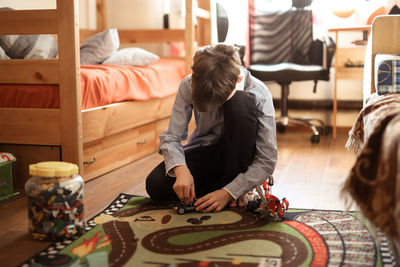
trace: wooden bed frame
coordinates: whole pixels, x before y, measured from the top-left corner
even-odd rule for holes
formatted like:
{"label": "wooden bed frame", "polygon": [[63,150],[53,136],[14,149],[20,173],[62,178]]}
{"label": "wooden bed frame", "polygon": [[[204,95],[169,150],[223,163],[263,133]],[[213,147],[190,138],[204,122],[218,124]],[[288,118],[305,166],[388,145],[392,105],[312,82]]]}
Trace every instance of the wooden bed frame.
{"label": "wooden bed frame", "polygon": [[[80,30],[78,24],[78,0],[57,0],[57,8],[53,10],[16,10],[0,12],[0,34],[57,34],[59,55],[58,59],[46,60],[0,60],[0,84],[58,84],[60,93],[60,109],[0,108],[0,151],[16,153],[18,169],[16,175],[21,187],[28,177],[28,164],[45,160],[60,160],[75,163],[80,167],[80,172],[86,181],[155,152],[158,148],[158,136],[167,126],[175,96],[145,101],[132,101],[81,111],[81,100],[79,39],[83,40],[93,34],[106,29],[106,0],[97,0],[97,30]],[[194,9],[193,0],[186,0],[186,10],[185,29],[141,30],[118,30],[121,43],[185,42],[186,55],[183,59],[186,64],[186,72],[190,73],[193,52],[197,46],[211,44],[211,15],[210,0],[198,0],[198,9]],[[193,15],[198,18],[196,28],[193,22]]]}

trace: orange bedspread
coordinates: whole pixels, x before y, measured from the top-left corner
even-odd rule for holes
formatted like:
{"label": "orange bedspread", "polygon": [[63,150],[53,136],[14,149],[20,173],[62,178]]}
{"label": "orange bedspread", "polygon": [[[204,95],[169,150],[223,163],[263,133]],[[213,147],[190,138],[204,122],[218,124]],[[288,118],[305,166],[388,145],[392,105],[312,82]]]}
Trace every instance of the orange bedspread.
{"label": "orange bedspread", "polygon": [[[105,65],[81,65],[82,109],[87,109],[119,102],[133,100],[146,100],[156,98],[160,98],[171,95],[177,92],[180,82],[185,75],[184,62],[180,60],[161,59],[151,65],[139,67],[129,66]],[[59,108],[59,94],[57,85],[12,85],[4,84],[0,86],[0,107],[13,108]]]}

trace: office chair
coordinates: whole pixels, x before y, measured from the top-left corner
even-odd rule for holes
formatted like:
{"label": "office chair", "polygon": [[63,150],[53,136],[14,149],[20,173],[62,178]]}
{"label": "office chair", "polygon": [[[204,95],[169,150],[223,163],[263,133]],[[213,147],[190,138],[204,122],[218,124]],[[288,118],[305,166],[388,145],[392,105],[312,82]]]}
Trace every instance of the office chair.
{"label": "office chair", "polygon": [[[278,131],[284,132],[286,127],[289,123],[293,123],[306,125],[311,128],[313,134],[311,137],[311,143],[319,143],[320,139],[320,134],[327,134],[327,129],[323,121],[313,118],[293,118],[288,115],[288,105],[289,85],[295,81],[314,81],[314,93],[315,93],[318,80],[329,81],[329,70],[335,50],[335,45],[332,38],[328,37],[323,41],[319,40],[313,40],[312,27],[312,11],[308,8],[312,1],[301,1],[301,6],[293,0],[293,6],[289,10],[280,12],[273,12],[273,13],[254,9],[254,0],[250,1],[250,11],[249,15],[250,19],[250,63],[248,67],[253,76],[263,81],[273,81],[277,83],[281,86],[281,117],[276,119]],[[321,131],[318,131],[317,126],[313,122],[318,122]]]}

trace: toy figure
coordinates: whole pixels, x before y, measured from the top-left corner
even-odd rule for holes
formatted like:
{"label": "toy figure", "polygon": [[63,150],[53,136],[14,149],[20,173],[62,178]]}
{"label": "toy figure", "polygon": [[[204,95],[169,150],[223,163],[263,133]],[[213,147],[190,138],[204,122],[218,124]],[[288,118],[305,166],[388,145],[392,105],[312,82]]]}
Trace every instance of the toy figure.
{"label": "toy figure", "polygon": [[284,197],[281,202],[277,197],[271,194],[271,187],[274,183],[272,175],[267,180],[263,182],[262,186],[257,186],[256,190],[260,198],[255,200],[251,200],[247,202],[246,209],[250,211],[260,213],[260,217],[275,221],[279,221],[281,217],[283,217],[285,211],[289,208],[289,204],[288,200]]}
{"label": "toy figure", "polygon": [[274,181],[273,176],[271,176],[266,180],[264,181],[262,185],[265,192],[270,192],[271,188],[271,187],[274,183]]}

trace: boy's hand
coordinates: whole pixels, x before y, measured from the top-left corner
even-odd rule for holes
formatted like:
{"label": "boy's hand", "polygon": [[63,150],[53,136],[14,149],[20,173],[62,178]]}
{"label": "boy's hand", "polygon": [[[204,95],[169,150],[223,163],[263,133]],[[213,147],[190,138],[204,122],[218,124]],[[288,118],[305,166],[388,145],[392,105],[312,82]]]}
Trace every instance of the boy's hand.
{"label": "boy's hand", "polygon": [[246,206],[245,202],[241,199],[240,199],[236,201],[231,201],[229,205],[231,207],[244,207]]}
{"label": "boy's hand", "polygon": [[198,199],[194,204],[196,207],[196,211],[211,212],[211,211],[218,212],[222,210],[229,202],[233,200],[233,198],[227,191],[223,189],[219,189],[204,196]]}
{"label": "boy's hand", "polygon": [[176,180],[174,186],[173,184],[173,188],[179,199],[183,202],[188,204],[194,201],[195,197],[194,180],[192,175],[191,174],[189,169],[184,165],[179,165],[174,168],[174,171],[176,176]]}
{"label": "boy's hand", "polygon": [[231,201],[229,205],[231,207],[245,207],[247,203],[246,198],[248,199],[250,198],[249,193],[246,193],[241,196],[235,201]]}

